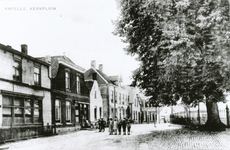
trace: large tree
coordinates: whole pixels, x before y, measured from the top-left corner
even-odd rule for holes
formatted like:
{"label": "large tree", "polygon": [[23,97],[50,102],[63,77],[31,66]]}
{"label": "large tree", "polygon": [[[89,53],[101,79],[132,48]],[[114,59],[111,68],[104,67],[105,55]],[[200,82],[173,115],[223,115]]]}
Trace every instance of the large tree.
{"label": "large tree", "polygon": [[229,14],[229,5],[228,0],[138,0],[121,0],[119,4],[121,13],[119,18],[115,22],[115,34],[122,37],[123,42],[127,43],[126,52],[131,55],[137,55],[138,59],[141,63],[140,67],[135,71],[133,76],[134,80],[133,84],[136,84],[145,90],[147,96],[152,96],[151,103],[157,106],[162,105],[174,105],[180,98],[186,105],[195,105],[199,102],[203,102],[206,104],[208,117],[206,125],[212,129],[216,129],[222,126],[219,116],[217,102],[225,102],[225,92],[229,91],[230,64],[229,61],[229,28],[228,24]]}

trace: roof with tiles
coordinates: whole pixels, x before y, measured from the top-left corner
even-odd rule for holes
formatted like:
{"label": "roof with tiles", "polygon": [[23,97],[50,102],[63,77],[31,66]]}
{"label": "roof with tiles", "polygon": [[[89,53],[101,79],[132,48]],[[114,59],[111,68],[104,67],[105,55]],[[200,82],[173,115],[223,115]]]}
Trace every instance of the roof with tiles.
{"label": "roof with tiles", "polygon": [[[64,55],[60,55],[62,56],[52,56],[50,57],[51,61],[50,59],[51,63],[51,74],[52,78],[55,78],[57,74],[59,68],[59,64],[61,61],[69,65],[70,66],[79,70],[82,72],[85,72],[85,69],[77,65],[71,60],[66,56]],[[41,59],[39,60],[47,61],[47,57],[42,57],[38,59]]]}
{"label": "roof with tiles", "polygon": [[85,78],[86,80],[91,79],[93,78],[91,76],[92,72],[97,72],[95,73],[99,74],[99,77],[102,77],[103,80],[111,84],[117,85],[115,83],[116,81],[115,80],[110,78],[111,77],[106,75],[106,74],[99,70],[94,68],[92,68],[88,69],[85,73]]}

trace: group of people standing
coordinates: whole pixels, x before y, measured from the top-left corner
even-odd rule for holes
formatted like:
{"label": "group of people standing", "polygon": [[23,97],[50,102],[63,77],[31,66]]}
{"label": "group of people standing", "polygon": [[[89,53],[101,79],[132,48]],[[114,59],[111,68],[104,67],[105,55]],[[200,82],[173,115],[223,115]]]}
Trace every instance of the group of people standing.
{"label": "group of people standing", "polygon": [[[129,119],[123,118],[123,120],[119,119],[119,121],[116,117],[115,119],[110,118],[108,121],[109,133],[109,135],[121,135],[121,131],[123,131],[123,135],[126,135],[126,131],[128,135],[130,135],[131,123]],[[98,120],[95,125],[96,125],[96,129],[100,132],[104,132],[105,130],[106,123],[103,118],[99,119]]]}
{"label": "group of people standing", "polygon": [[121,135],[122,128],[123,130],[123,135],[126,135],[126,128],[127,130],[127,134],[130,135],[131,124],[129,119],[123,118],[123,120],[119,119],[118,121],[117,118],[112,119],[111,117],[109,120],[109,135]]}

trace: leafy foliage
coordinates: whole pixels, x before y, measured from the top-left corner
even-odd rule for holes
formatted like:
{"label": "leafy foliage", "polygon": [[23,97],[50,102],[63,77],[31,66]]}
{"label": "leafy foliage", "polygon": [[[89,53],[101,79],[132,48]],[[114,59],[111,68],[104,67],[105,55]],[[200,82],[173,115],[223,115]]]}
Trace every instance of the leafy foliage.
{"label": "leafy foliage", "polygon": [[224,93],[229,90],[230,65],[228,60],[229,56],[229,5],[228,0],[174,0],[122,0],[120,6],[121,15],[115,23],[115,35],[120,36],[127,45],[125,51],[131,55],[137,55],[138,59],[141,63],[140,67],[134,71],[133,78],[134,80],[133,85],[137,85],[144,89],[147,96],[152,96],[151,102],[154,106],[169,105],[176,104],[180,98],[184,104],[191,105],[196,105],[198,101],[202,101],[207,100],[213,102],[225,101],[225,97]]}

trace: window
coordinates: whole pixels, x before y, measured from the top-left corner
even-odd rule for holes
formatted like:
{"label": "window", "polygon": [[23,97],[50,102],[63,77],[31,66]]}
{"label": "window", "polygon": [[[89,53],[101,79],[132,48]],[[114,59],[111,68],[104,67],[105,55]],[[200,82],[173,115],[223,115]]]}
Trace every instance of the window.
{"label": "window", "polygon": [[114,94],[112,90],[111,93],[111,102],[113,103]]}
{"label": "window", "polygon": [[66,122],[71,122],[71,102],[70,101],[66,101]]}
{"label": "window", "polygon": [[42,114],[41,116],[42,101],[37,99],[24,98],[22,97],[4,95],[3,98],[3,126],[10,126],[12,122],[13,125],[20,124],[29,124],[42,123]]}
{"label": "window", "polygon": [[117,102],[117,92],[115,93],[114,91],[114,100],[116,104]]}
{"label": "window", "polygon": [[97,107],[95,105],[94,110],[94,119],[96,122],[97,118]]}
{"label": "window", "polygon": [[97,99],[97,91],[95,91],[94,94],[94,98]]}
{"label": "window", "polygon": [[76,84],[77,93],[80,93],[80,79],[78,75],[76,78],[76,83],[77,85]]}
{"label": "window", "polygon": [[57,123],[61,123],[61,101],[57,99],[55,101],[55,122]]}
{"label": "window", "polygon": [[121,93],[119,93],[119,104],[121,104]]}
{"label": "window", "polygon": [[14,68],[13,80],[17,81],[21,81],[21,69],[20,71],[21,62],[17,60],[14,60],[13,68]]}
{"label": "window", "polygon": [[70,76],[69,72],[65,72],[65,79],[66,89],[70,89]]}
{"label": "window", "polygon": [[115,109],[111,108],[111,117],[114,115],[113,112],[114,114],[113,110]]}
{"label": "window", "polygon": [[121,120],[121,108],[119,108],[119,117]]}
{"label": "window", "polygon": [[124,93],[122,96],[122,103],[124,106]]}
{"label": "window", "polygon": [[102,116],[102,107],[99,107],[99,113],[101,119]]}
{"label": "window", "polygon": [[34,85],[40,85],[40,66],[35,66],[34,69]]}
{"label": "window", "polygon": [[79,119],[80,121],[79,116],[79,105],[76,101],[75,104],[75,122],[78,123],[79,123]]}

